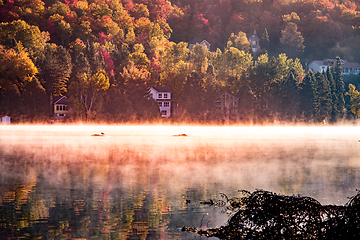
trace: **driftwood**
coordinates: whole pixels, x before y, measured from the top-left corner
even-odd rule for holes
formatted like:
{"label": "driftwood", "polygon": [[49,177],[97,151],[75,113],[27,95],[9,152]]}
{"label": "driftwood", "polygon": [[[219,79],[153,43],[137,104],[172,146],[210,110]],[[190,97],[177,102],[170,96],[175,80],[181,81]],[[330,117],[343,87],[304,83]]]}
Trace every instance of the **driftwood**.
{"label": "driftwood", "polygon": [[202,236],[211,237],[216,237],[220,239],[325,239],[360,239],[360,192],[351,198],[345,206],[323,205],[313,198],[300,196],[290,196],[278,195],[269,191],[259,190],[252,193],[241,190],[241,197],[229,199],[223,194],[225,200],[221,201],[204,201],[203,204],[208,203],[220,205],[225,207],[232,212],[226,226],[204,230],[195,228],[183,227],[183,231],[195,232]]}

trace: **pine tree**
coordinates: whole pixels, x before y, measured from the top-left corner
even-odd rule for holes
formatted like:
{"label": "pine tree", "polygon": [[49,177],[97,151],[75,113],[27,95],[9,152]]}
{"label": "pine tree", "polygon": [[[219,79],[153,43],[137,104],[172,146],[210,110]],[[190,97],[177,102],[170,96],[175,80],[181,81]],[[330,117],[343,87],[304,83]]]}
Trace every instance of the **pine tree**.
{"label": "pine tree", "polygon": [[335,85],[335,92],[337,97],[337,101],[335,103],[336,107],[336,111],[333,117],[334,117],[334,120],[338,120],[338,119],[343,117],[344,115],[345,108],[344,91],[344,84],[342,76],[342,72],[341,61],[340,57],[337,57],[336,60],[336,66],[334,67],[333,74]]}
{"label": "pine tree", "polygon": [[336,87],[332,72],[330,68],[330,66],[329,65],[326,72],[326,76],[329,83],[329,85],[331,92],[332,103],[331,112],[331,121],[334,121],[336,118],[337,111],[337,107],[336,103],[338,100],[338,98],[336,92]]}
{"label": "pine tree", "polygon": [[323,120],[328,119],[331,115],[331,110],[332,105],[331,92],[329,85],[329,83],[326,77],[322,72],[321,74],[318,70],[318,72],[316,72],[315,77],[318,86],[319,100],[320,105],[319,112],[320,116],[319,114],[320,119],[318,120]]}
{"label": "pine tree", "polygon": [[305,117],[308,120],[314,119],[318,118],[319,114],[319,104],[320,106],[319,98],[317,90],[317,84],[315,80],[315,76],[313,71],[309,70],[300,86],[300,106],[301,112]]}
{"label": "pine tree", "polygon": [[45,48],[43,57],[38,64],[41,70],[40,74],[40,78],[45,82],[45,87],[48,97],[51,93],[55,96],[64,95],[67,91],[67,83],[70,77],[72,69],[71,59],[70,55],[65,48],[61,46],[51,45],[47,45]]}
{"label": "pine tree", "polygon": [[299,104],[298,99],[299,101],[299,94],[296,80],[292,71],[291,73],[290,71],[288,79],[285,84],[285,95],[283,100],[283,106],[285,106],[285,113],[291,118],[295,117],[296,114],[298,110]]}

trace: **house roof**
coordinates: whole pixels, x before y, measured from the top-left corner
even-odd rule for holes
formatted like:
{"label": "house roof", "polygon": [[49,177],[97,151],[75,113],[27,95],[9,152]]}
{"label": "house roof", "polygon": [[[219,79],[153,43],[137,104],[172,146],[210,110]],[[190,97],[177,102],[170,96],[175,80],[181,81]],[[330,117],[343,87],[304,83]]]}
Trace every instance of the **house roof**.
{"label": "house roof", "polygon": [[[332,63],[333,61],[336,66],[336,59],[325,59],[323,60],[315,60],[311,63],[313,63],[313,62],[320,66],[326,66]],[[360,69],[360,64],[356,62],[349,62],[346,60],[341,60],[342,62],[342,67],[359,67]]]}
{"label": "house roof", "polygon": [[233,97],[238,99],[239,97],[225,90],[225,91],[220,92],[219,95],[220,96],[224,94],[227,94]]}
{"label": "house roof", "polygon": [[172,91],[170,87],[164,86],[159,86],[157,87],[152,87],[155,91],[160,92],[170,92],[171,94]]}
{"label": "house roof", "polygon": [[188,43],[190,44],[194,44],[199,43],[199,44],[205,39],[201,39],[196,37],[197,38],[195,38]]}
{"label": "house roof", "polygon": [[54,104],[66,104],[67,98],[66,96],[57,96],[59,97],[55,97],[54,102]]}
{"label": "house roof", "polygon": [[249,40],[254,40],[259,41],[260,39],[257,34],[255,29],[252,34],[247,34],[248,41]]}

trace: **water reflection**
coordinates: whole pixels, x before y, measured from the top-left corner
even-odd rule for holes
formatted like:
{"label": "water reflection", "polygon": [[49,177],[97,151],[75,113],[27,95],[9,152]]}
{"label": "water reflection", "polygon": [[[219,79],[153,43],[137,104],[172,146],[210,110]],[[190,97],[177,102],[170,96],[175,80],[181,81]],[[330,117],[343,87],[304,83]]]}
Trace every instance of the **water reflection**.
{"label": "water reflection", "polygon": [[[262,189],[284,194],[300,194],[316,198],[323,204],[344,204],[359,186],[359,166],[360,154],[359,131],[354,127],[196,127],[186,126],[24,126],[0,126],[0,217],[0,232],[3,236],[31,238],[40,237],[52,239],[86,238],[117,239],[188,239],[199,237],[178,231],[182,226],[213,227],[225,224],[227,217],[221,209],[200,205],[199,201],[209,199],[220,199],[220,192],[234,197],[239,189],[253,190]],[[107,137],[90,137],[95,132],[105,132]],[[171,137],[185,132],[189,137]]]}

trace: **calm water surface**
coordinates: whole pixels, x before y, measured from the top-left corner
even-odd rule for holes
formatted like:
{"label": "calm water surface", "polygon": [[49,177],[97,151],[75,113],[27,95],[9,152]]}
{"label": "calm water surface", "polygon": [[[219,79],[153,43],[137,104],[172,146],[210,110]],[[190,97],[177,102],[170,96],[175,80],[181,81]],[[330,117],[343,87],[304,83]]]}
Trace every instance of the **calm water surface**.
{"label": "calm water surface", "polygon": [[[221,192],[232,198],[238,195],[237,191],[243,189],[250,191],[262,189],[286,195],[299,194],[315,198],[323,204],[344,205],[360,188],[360,129],[354,126],[340,127],[323,126],[319,127],[260,127],[164,126],[124,126],[74,125],[0,125],[0,235],[13,239],[21,238],[30,239],[128,239],[199,239],[199,236],[179,231],[184,226],[202,228],[225,225],[229,217],[222,208],[200,204],[205,199],[221,200]],[[105,137],[92,137],[91,134],[105,132]],[[173,137],[184,133],[189,137]]]}

